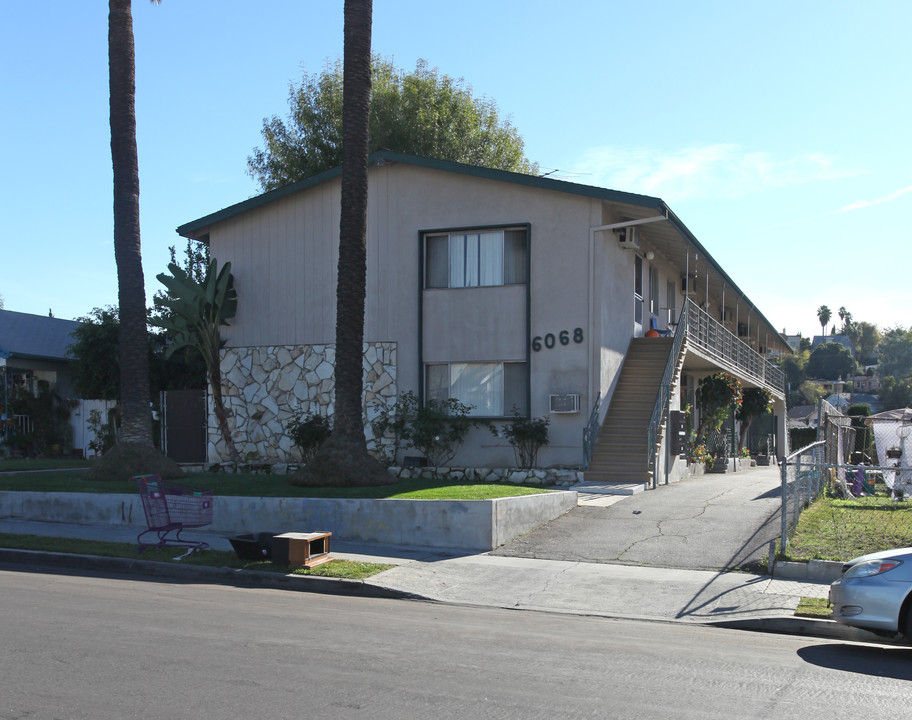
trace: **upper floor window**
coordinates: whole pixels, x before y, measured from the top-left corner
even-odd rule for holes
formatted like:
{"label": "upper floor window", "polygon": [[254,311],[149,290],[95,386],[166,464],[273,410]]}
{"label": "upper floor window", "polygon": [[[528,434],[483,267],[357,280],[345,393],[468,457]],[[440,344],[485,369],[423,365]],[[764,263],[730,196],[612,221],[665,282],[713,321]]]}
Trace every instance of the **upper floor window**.
{"label": "upper floor window", "polygon": [[508,229],[426,234],[424,238],[425,258],[425,288],[463,288],[527,283],[528,267],[527,233],[525,229]]}

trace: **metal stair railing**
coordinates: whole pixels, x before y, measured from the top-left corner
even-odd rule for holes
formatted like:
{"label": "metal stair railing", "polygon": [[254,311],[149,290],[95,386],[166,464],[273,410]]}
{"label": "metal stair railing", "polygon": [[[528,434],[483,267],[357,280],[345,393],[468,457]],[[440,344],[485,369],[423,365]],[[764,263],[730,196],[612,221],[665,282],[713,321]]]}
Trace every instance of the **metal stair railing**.
{"label": "metal stair railing", "polygon": [[599,392],[596,396],[592,410],[587,424],[583,430],[583,448],[584,456],[583,469],[588,468],[599,430],[598,418],[599,418],[600,401],[601,393]]}
{"label": "metal stair railing", "polygon": [[670,399],[671,387],[684,339],[687,334],[687,318],[689,309],[686,303],[682,309],[674,335],[662,379],[659,386],[648,429],[647,446],[647,471],[653,472],[653,487],[656,483],[655,471],[656,467],[656,448],[659,429]]}

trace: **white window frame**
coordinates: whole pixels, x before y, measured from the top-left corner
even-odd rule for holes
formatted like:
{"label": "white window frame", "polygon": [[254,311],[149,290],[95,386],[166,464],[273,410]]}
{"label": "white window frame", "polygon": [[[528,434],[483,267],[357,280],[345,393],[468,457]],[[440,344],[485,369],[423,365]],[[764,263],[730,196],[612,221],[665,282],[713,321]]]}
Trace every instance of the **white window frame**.
{"label": "white window frame", "polygon": [[[465,289],[527,284],[528,280],[528,261],[529,255],[528,228],[521,225],[501,228],[482,228],[436,232],[430,231],[423,234],[423,289]],[[519,280],[506,281],[509,263],[506,254],[506,234],[511,231],[522,232],[524,237],[524,267]],[[431,240],[446,238],[446,251],[438,251],[437,258],[447,260],[446,273],[439,267],[435,275],[447,277],[447,286],[441,284],[429,285],[428,245]],[[499,242],[499,256],[490,253],[490,243],[493,239]],[[483,257],[486,243],[489,248],[488,257],[492,258],[492,263],[485,264]]]}
{"label": "white window frame", "polygon": [[[429,386],[429,368],[434,367],[447,367],[447,398],[454,397],[467,405],[475,405],[469,413],[471,417],[493,418],[502,418],[511,416],[516,403],[512,403],[510,408],[505,408],[507,391],[506,374],[506,365],[522,366],[524,370],[521,404],[518,408],[523,415],[528,415],[528,408],[522,407],[528,404],[527,392],[529,367],[526,361],[492,361],[488,362],[457,362],[425,363],[423,380],[425,387],[425,398],[429,400],[432,396]],[[454,387],[458,384],[459,376],[469,368],[484,372],[486,368],[492,377],[491,384],[498,387],[499,397],[490,399],[481,408],[472,398],[460,397],[454,393]],[[445,400],[446,398],[436,396],[437,400]]]}

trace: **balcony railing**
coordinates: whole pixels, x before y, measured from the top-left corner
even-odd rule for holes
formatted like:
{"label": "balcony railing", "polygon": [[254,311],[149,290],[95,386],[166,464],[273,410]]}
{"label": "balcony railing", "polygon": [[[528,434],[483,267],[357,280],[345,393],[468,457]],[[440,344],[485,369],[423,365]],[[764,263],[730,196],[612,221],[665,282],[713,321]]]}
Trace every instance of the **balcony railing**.
{"label": "balcony railing", "polygon": [[682,317],[682,322],[686,322],[687,342],[700,350],[704,354],[730,367],[739,375],[760,385],[767,386],[784,394],[785,376],[781,370],[744,342],[739,339],[711,316],[688,299]]}
{"label": "balcony railing", "polygon": [[[657,467],[656,458],[656,442],[660,425],[667,410],[671,386],[683,341],[698,348],[705,354],[734,370],[737,374],[783,392],[785,386],[784,375],[781,370],[727,330],[693,302],[687,299],[674,334],[674,340],[655,402],[648,430],[647,453],[647,469],[655,473]],[[653,486],[658,482],[653,474]]]}

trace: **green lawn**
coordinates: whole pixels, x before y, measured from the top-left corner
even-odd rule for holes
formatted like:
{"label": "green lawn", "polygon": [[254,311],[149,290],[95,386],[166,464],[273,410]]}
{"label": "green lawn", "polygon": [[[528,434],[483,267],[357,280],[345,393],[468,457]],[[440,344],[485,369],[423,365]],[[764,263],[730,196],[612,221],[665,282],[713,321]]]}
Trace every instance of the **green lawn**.
{"label": "green lawn", "polygon": [[[391,498],[473,500],[520,496],[545,492],[543,488],[503,484],[474,483],[457,485],[441,480],[404,480],[392,485],[356,488],[320,487],[298,487],[291,485],[287,475],[253,474],[192,473],[180,481],[213,490],[216,495],[232,496],[277,497],[363,498]],[[136,485],[128,480],[116,483],[86,480],[84,470],[55,470],[46,472],[8,472],[0,475],[0,491],[76,492],[97,493],[137,493]],[[10,461],[2,461],[0,465],[2,471]],[[47,461],[30,461],[36,463]]]}
{"label": "green lawn", "polygon": [[36,471],[66,469],[75,468],[89,468],[92,461],[80,459],[6,459],[0,461],[0,473],[4,472],[23,471]]}
{"label": "green lawn", "polygon": [[816,619],[827,619],[831,618],[832,610],[827,599],[808,597],[802,597],[799,602],[794,614],[795,616],[815,618]]}
{"label": "green lawn", "polygon": [[812,559],[843,561],[871,552],[912,545],[912,499],[894,503],[889,497],[880,495],[873,497],[863,497],[850,500],[823,497],[802,512],[797,526],[789,542],[787,559],[798,561]]}
{"label": "green lawn", "polygon": [[[182,548],[147,548],[140,554],[136,543],[121,543],[0,533],[0,547],[58,553],[139,559],[162,562],[172,562],[187,551]],[[350,579],[363,579],[393,567],[394,565],[337,559],[311,569],[302,568],[294,570],[265,561],[240,560],[234,552],[210,550],[203,550],[179,560],[180,564],[233,568],[237,569],[299,574]]]}

